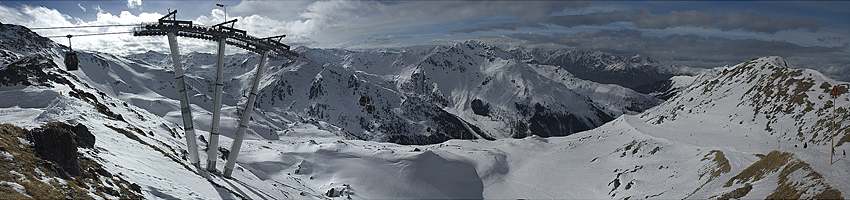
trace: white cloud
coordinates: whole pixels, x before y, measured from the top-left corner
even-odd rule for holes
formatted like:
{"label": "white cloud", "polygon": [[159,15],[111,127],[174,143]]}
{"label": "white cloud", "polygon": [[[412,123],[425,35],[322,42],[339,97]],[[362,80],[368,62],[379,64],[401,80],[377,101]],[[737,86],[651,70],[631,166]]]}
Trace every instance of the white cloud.
{"label": "white cloud", "polygon": [[104,12],[103,8],[102,10],[101,7],[98,5],[96,4],[92,6],[92,10],[93,9],[98,12],[101,13],[99,12]]}
{"label": "white cloud", "polygon": [[[94,25],[139,24],[143,22],[154,22],[164,14],[143,12],[137,15],[125,11],[115,14],[103,11],[97,4],[93,7],[97,12],[95,20],[87,21],[64,14],[54,9],[38,6],[23,5],[19,10],[0,5],[0,16],[4,23],[16,24],[31,27],[89,26]],[[74,50],[81,50],[105,52],[121,55],[145,52],[149,50],[167,52],[168,48],[165,37],[148,36],[142,37],[136,37],[128,33],[107,35],[72,37]],[[283,41],[289,44],[303,45],[314,43],[306,36],[313,30],[304,25],[310,22],[292,21],[281,21],[258,15],[249,16],[237,16],[239,23],[235,24],[237,28],[248,30],[251,35],[262,37],[287,34],[287,36]],[[39,35],[48,36],[78,35],[87,34],[128,32],[132,30],[132,26],[85,28],[77,29],[49,29],[35,30]],[[209,41],[187,38],[179,38],[178,41],[182,52],[214,52],[216,43]],[[216,8],[207,16],[201,16],[194,20],[198,23],[210,25],[222,22],[224,12]],[[50,38],[59,44],[68,45],[68,40],[63,37]],[[228,53],[243,52],[232,48],[228,48]]]}
{"label": "white cloud", "polygon": [[[304,45],[323,48],[346,47],[361,45],[374,41],[368,40],[389,35],[408,35],[412,32],[425,32],[432,31],[442,24],[452,24],[484,16],[496,16],[527,19],[539,18],[549,13],[562,11],[566,7],[581,5],[584,3],[562,2],[465,2],[443,1],[427,2],[409,1],[387,2],[363,1],[252,1],[248,0],[231,7],[228,14],[228,19],[239,19],[234,27],[246,30],[252,35],[262,37],[287,34],[282,41],[293,46]],[[91,8],[97,12],[97,20],[87,21],[60,13],[54,9],[37,6],[25,6],[19,11],[5,7],[0,7],[11,11],[0,13],[6,23],[13,23],[33,27],[66,26],[108,24],[132,24],[156,20],[162,14],[141,12],[138,16],[126,11],[115,14],[102,10],[97,4]],[[147,50],[166,50],[166,47],[139,45],[152,43],[161,44],[162,38],[133,37],[128,34],[74,38],[74,47],[82,49],[122,54],[143,52]],[[129,31],[130,27],[112,27],[107,28],[51,30],[39,30],[40,35],[61,35]],[[210,52],[214,44],[189,39],[181,40],[181,52],[199,51]],[[210,25],[224,21],[224,11],[216,7],[206,15],[201,15],[195,19],[196,23]],[[128,0],[127,7],[132,8],[141,6],[141,0]],[[437,38],[444,30],[438,30]],[[55,39],[64,44],[66,40]]]}
{"label": "white cloud", "polygon": [[135,8],[142,5],[142,1],[140,0],[127,0],[127,7],[133,9],[131,8]]}
{"label": "white cloud", "polygon": [[[281,41],[292,46],[297,45],[303,45],[312,44],[316,43],[307,37],[316,30],[309,25],[310,21],[301,21],[297,20],[285,21],[277,20],[264,16],[253,14],[255,15],[243,16],[232,16],[228,15],[228,20],[236,19],[237,21],[234,26],[234,28],[242,29],[247,31],[249,35],[260,37],[267,37],[281,35],[288,35]],[[212,25],[220,23],[224,21],[224,12],[220,9],[213,9],[210,13],[210,15],[203,15],[194,20],[196,23],[206,25]]]}
{"label": "white cloud", "polygon": [[[277,28],[291,36],[307,38],[315,42],[312,47],[344,47],[355,46],[368,41],[372,38],[389,35],[405,35],[414,32],[419,33],[433,31],[444,24],[456,24],[467,20],[485,17],[506,17],[514,19],[539,19],[550,13],[560,12],[569,7],[587,6],[587,3],[575,2],[541,1],[524,1],[520,2],[504,1],[487,2],[465,1],[394,1],[387,2],[367,1],[249,1],[243,1],[228,11],[233,11],[232,15],[259,16],[275,21],[275,23],[263,24],[253,24],[247,27],[269,30]],[[273,28],[259,28],[263,26],[277,26]],[[444,30],[438,30],[441,36]]]}
{"label": "white cloud", "polygon": [[[444,35],[445,31],[467,25],[475,25],[503,21],[538,21],[564,14],[589,14],[585,13],[569,13],[567,8],[578,6],[570,2],[548,1],[544,2],[414,1],[394,1],[386,2],[364,1],[253,1],[247,0],[228,9],[228,19],[238,19],[235,27],[247,31],[252,36],[265,37],[285,34],[284,43],[293,46],[302,45],[321,48],[376,48],[406,46],[418,41],[421,45],[436,44],[449,44],[466,38]],[[695,13],[681,12],[651,16],[647,24],[654,27],[674,26],[663,29],[646,29],[640,34],[628,35],[629,31],[613,31],[615,36],[609,37],[602,33],[611,33],[610,29],[629,26],[638,27],[634,23],[622,22],[592,28],[601,32],[584,32],[556,26],[546,27],[529,35],[514,34],[521,29],[496,36],[470,36],[495,44],[535,46],[539,47],[595,49],[609,51],[647,54],[682,65],[705,66],[715,66],[724,62],[741,60],[743,56],[761,56],[765,53],[791,49],[799,50],[848,49],[846,39],[836,39],[850,32],[846,29],[823,28],[814,33],[806,29],[798,29],[770,34],[739,29],[727,31],[714,27],[677,26],[683,22],[694,23],[695,17],[683,18]],[[18,10],[0,5],[0,18],[3,22],[33,27],[73,26],[119,24],[135,24],[155,21],[164,14],[156,13],[122,11],[115,14],[102,10],[97,4],[90,8],[97,12],[95,20],[87,21],[44,7],[23,5]],[[136,37],[126,34],[72,38],[75,49],[106,52],[122,55],[145,52],[149,50],[168,52],[166,37]],[[837,57],[835,52],[819,53],[800,52],[793,54],[783,51],[789,63],[799,62],[805,58],[817,58],[819,66],[844,66],[848,63],[845,54]],[[132,27],[105,27],[101,28],[38,30],[40,35],[55,36],[130,31]],[[179,38],[181,52],[214,52],[216,43],[197,39]],[[194,18],[195,23],[211,25],[224,21],[224,11],[216,7],[206,14]],[[686,39],[693,35],[705,37],[699,45],[687,45]],[[839,70],[847,67],[827,68],[829,74],[849,74]],[[728,49],[739,50],[747,49],[755,53],[730,53]],[[67,45],[67,38],[51,38],[58,43]],[[227,53],[245,52],[229,47]],[[743,45],[750,48],[725,48],[721,45],[737,47]],[[186,13],[180,19],[191,20]],[[850,79],[850,75],[843,75],[842,80]],[[749,46],[743,41],[756,41]],[[669,33],[678,33],[678,37],[671,37]],[[140,1],[128,1],[136,4],[140,6]],[[674,17],[677,20],[660,20]],[[814,68],[825,68],[816,66],[803,66]],[[750,40],[732,40],[727,38],[744,39]],[[498,28],[500,24],[491,24]]]}
{"label": "white cloud", "polygon": [[86,12],[86,8],[81,5],[81,3],[78,3],[77,6],[84,12]]}
{"label": "white cloud", "polygon": [[[125,24],[137,24],[141,22],[145,22],[154,21],[164,15],[157,13],[142,13],[138,15],[134,15],[127,11],[123,11],[117,15],[104,12],[97,6],[94,7],[99,11],[96,15],[96,19],[92,21],[85,21],[79,18],[72,17],[61,13],[56,10],[39,6],[32,6],[24,5],[19,9],[14,9],[0,5],[0,18],[3,18],[5,23],[15,24],[30,27],[49,27],[72,26],[104,25]],[[151,50],[166,51],[167,47],[163,38],[147,37],[135,37],[128,33],[121,34],[77,37],[72,38],[73,46],[75,50],[82,50],[106,52],[123,55]],[[70,29],[50,29],[36,30],[35,32],[43,36],[61,36],[70,34],[75,35],[100,33],[126,32],[131,31],[132,27],[108,27],[92,28]],[[68,45],[68,39],[61,37],[49,38],[60,44]]]}

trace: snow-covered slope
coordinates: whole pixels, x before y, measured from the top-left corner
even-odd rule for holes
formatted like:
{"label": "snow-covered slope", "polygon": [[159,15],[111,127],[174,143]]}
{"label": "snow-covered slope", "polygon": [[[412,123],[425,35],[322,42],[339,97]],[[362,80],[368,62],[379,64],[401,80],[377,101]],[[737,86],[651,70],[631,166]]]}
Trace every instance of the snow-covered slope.
{"label": "snow-covered slope", "polygon": [[[615,85],[604,85],[578,79],[559,67],[531,64],[520,62],[509,53],[488,45],[474,42],[468,42],[446,47],[437,47],[427,52],[371,53],[367,52],[353,53],[345,51],[340,63],[332,54],[341,52],[327,52],[323,50],[302,49],[302,54],[313,60],[307,63],[296,63],[287,70],[272,72],[279,81],[278,88],[266,88],[262,91],[273,105],[289,105],[294,112],[306,111],[307,117],[328,122],[357,137],[371,140],[396,142],[405,144],[441,142],[449,138],[485,138],[524,137],[531,134],[546,136],[566,135],[595,127],[619,115],[626,113],[635,113],[655,105],[658,101],[652,98]],[[377,110],[372,115],[362,111],[363,107],[355,105],[361,97],[366,97]],[[337,118],[341,114],[346,118]]]}
{"label": "snow-covered slope", "polygon": [[[360,198],[513,198],[603,199],[607,198],[710,199],[742,198],[747,199],[778,198],[842,198],[850,189],[850,183],[846,178],[850,163],[842,153],[837,154],[833,164],[829,163],[829,146],[823,135],[828,132],[816,128],[831,111],[822,107],[833,103],[827,98],[818,98],[826,92],[811,85],[844,84],[825,77],[816,71],[787,68],[779,57],[762,57],[736,66],[713,69],[697,76],[689,87],[665,103],[638,115],[624,115],[598,128],[564,137],[482,140],[451,140],[440,144],[413,146],[354,140],[338,140],[308,124],[293,123],[281,141],[249,141],[248,158],[240,162],[254,172],[276,180],[300,180],[318,191],[343,191],[343,195]],[[838,101],[837,118],[845,120],[850,102],[845,86]],[[847,125],[839,125],[841,132],[836,138],[837,152],[847,151]],[[786,105],[810,105],[814,110],[806,111],[808,107]]]}
{"label": "snow-covered slope", "polygon": [[[646,109],[658,103],[655,99],[615,85],[603,85],[577,79],[556,67],[518,63],[508,55],[484,59],[484,54],[499,51],[482,44],[467,43],[448,48],[439,47],[426,52],[364,53],[333,50],[298,49],[305,57],[300,61],[271,60],[262,84],[261,97],[255,105],[258,111],[250,125],[248,147],[254,141],[280,141],[281,137],[297,142],[303,134],[333,139],[361,139],[407,143],[434,143],[453,138],[480,138],[509,137],[513,133],[503,131],[516,129],[514,137],[523,137],[528,134],[563,135],[600,125],[614,116]],[[79,52],[81,70],[67,73],[62,62],[66,48],[47,41],[22,27],[2,24],[10,38],[25,38],[4,50],[2,101],[2,122],[29,129],[38,128],[51,121],[87,126],[96,138],[95,151],[80,158],[96,160],[108,171],[141,186],[137,194],[147,197],[220,198],[247,197],[289,197],[293,194],[314,195],[319,194],[295,176],[272,180],[239,167],[233,183],[187,165],[176,92],[168,56],[154,52],[126,57],[96,52]],[[226,85],[221,129],[223,134],[220,152],[227,153],[240,111],[236,107],[242,103],[257,60],[253,55],[237,54],[228,58]],[[213,55],[192,53],[183,56],[190,85],[190,99],[201,146],[205,148],[211,105]],[[390,70],[378,70],[368,62],[395,58],[400,66],[376,65]],[[377,108],[371,114],[357,101],[366,96],[366,105]],[[272,158],[248,159],[244,166],[251,168],[253,161]],[[361,117],[354,126],[346,118]],[[438,156],[416,162],[431,163]],[[245,147],[248,153],[256,149]],[[559,99],[575,101],[562,103]]]}
{"label": "snow-covered slope", "polygon": [[[422,146],[407,146],[359,141],[337,141],[327,138],[303,135],[308,125],[294,125],[288,143],[256,141],[255,146],[268,146],[249,152],[257,169],[281,180],[283,172],[298,172],[295,176],[308,177],[319,184],[312,186],[324,190],[336,187],[358,197],[375,198],[554,198],[575,199],[626,198],[695,199],[762,198],[842,198],[850,189],[850,183],[846,178],[850,163],[842,153],[837,154],[833,163],[829,163],[829,143],[825,139],[824,119],[831,111],[822,107],[833,103],[827,98],[818,98],[826,92],[810,85],[844,84],[825,77],[817,71],[787,68],[779,57],[763,57],[731,67],[723,67],[707,71],[696,78],[691,86],[665,103],[640,115],[626,115],[595,129],[564,137],[485,140],[453,140],[438,144]],[[847,151],[848,134],[846,125],[839,125],[841,132],[836,138],[837,152]],[[837,118],[846,119],[846,110],[850,105],[845,87],[838,101]],[[286,163],[288,170],[261,164],[268,162]],[[433,162],[443,166],[452,166],[450,170],[434,167]]]}
{"label": "snow-covered slope", "polygon": [[[83,168],[85,174],[61,178],[69,166],[50,164],[43,167],[31,166],[16,166],[6,173],[19,174],[21,179],[5,179],[1,186],[13,188],[24,196],[40,198],[54,198],[49,191],[60,191],[58,197],[127,198],[137,195],[146,198],[198,198],[202,199],[265,198],[276,195],[282,197],[298,193],[298,189],[286,188],[277,188],[252,176],[233,180],[225,180],[189,166],[185,154],[185,139],[179,126],[128,101],[123,101],[115,96],[135,95],[166,102],[175,100],[161,97],[141,86],[158,80],[149,80],[151,73],[166,73],[153,70],[126,70],[131,69],[146,69],[150,66],[117,64],[103,60],[117,59],[106,54],[86,52],[81,54],[81,71],[65,72],[60,48],[56,44],[45,46],[35,46],[33,51],[13,49],[3,58],[14,60],[0,67],[1,80],[0,91],[0,122],[34,130],[50,122],[59,122],[84,126],[94,135],[94,144],[92,149],[79,148],[81,166],[92,167],[91,162],[96,162],[99,167]],[[32,145],[39,146],[26,137],[4,141],[4,144],[20,144],[24,151]],[[4,152],[4,159],[19,161],[24,154]],[[13,33],[23,38],[34,36],[31,32]],[[16,26],[0,25],[5,29],[21,28]],[[243,176],[245,172],[239,171],[233,176]],[[48,185],[39,185],[31,181],[40,181]],[[142,71],[136,74],[125,74],[132,71]],[[136,92],[129,95],[126,91]]]}
{"label": "snow-covered slope", "polygon": [[[723,113],[728,121],[739,125],[756,124],[760,126],[759,130],[768,133],[781,141],[793,141],[810,144],[823,145],[827,143],[832,129],[830,119],[834,108],[837,123],[848,118],[846,107],[848,102],[846,97],[837,99],[834,103],[829,94],[833,85],[839,85],[839,93],[846,94],[847,84],[835,81],[813,70],[788,68],[780,57],[762,57],[735,66],[715,68],[696,78],[695,83],[681,94],[641,115],[655,124],[664,124],[704,113]],[[839,123],[836,128],[842,131],[850,131],[843,128]]]}
{"label": "snow-covered slope", "polygon": [[[777,197],[810,198],[815,195],[834,193],[838,191],[848,191],[847,168],[848,161],[843,153],[848,147],[842,143],[849,141],[847,126],[839,122],[848,119],[847,110],[850,105],[846,91],[848,85],[828,78],[814,70],[788,68],[780,57],[763,57],[733,66],[712,69],[696,77],[694,84],[666,102],[641,114],[639,118],[626,116],[622,119],[635,127],[635,131],[656,138],[675,142],[701,150],[708,158],[709,150],[718,150],[724,152],[730,163],[739,162],[739,167],[732,163],[728,171],[723,167],[714,167],[710,173],[719,178],[700,178],[701,189],[694,190],[694,195],[708,197],[729,192],[738,187],[744,198],[765,198],[769,195],[791,195]],[[834,165],[830,165],[830,135],[832,131],[830,119],[834,105],[838,133],[835,138],[837,155]],[[842,84],[841,94],[835,103],[829,97],[829,89],[836,84]],[[741,192],[751,187],[751,193]]]}
{"label": "snow-covered slope", "polygon": [[[255,120],[260,128],[253,129],[257,135],[272,137],[284,129],[284,123],[293,121],[326,123],[322,128],[351,139],[359,139],[409,144],[437,143],[450,139],[524,137],[529,135],[560,136],[590,129],[623,114],[634,114],[658,104],[659,100],[616,85],[607,85],[579,79],[560,67],[521,62],[513,54],[488,45],[472,41],[447,47],[438,47],[424,51],[378,52],[358,52],[301,48],[294,49],[304,57],[293,61],[271,60],[262,82],[259,97],[255,105],[263,117]],[[257,59],[256,55],[237,54],[226,57],[224,117],[237,118],[237,103],[242,103],[250,82]],[[198,99],[194,100],[201,108],[210,109],[214,63],[214,54],[191,53],[182,57]],[[127,57],[137,63],[147,63],[168,70],[171,63],[166,54],[150,52]],[[155,93],[174,99],[174,92],[163,90]],[[156,73],[157,80],[168,80],[168,74]],[[110,63],[133,63],[115,57]],[[132,100],[144,105],[146,100]],[[132,97],[118,97],[127,100]],[[161,81],[157,85],[168,84]]]}
{"label": "snow-covered slope", "polygon": [[[806,88],[808,85],[843,84],[810,70],[787,69],[778,57],[764,57],[735,66],[710,70],[694,78],[694,84],[667,102],[640,115],[626,115],[595,129],[564,137],[485,140],[452,140],[439,144],[420,146],[410,146],[362,141],[336,140],[312,132],[314,126],[307,124],[293,124],[283,142],[250,141],[255,149],[245,153],[252,158],[242,163],[256,171],[261,171],[272,179],[294,179],[288,173],[323,191],[343,189],[350,196],[368,198],[547,198],[583,199],[618,198],[651,198],[670,199],[693,198],[840,198],[850,190],[847,177],[850,162],[842,154],[838,154],[833,164],[829,163],[829,145],[823,140],[824,130],[811,129],[832,111],[822,108],[831,100],[819,96],[825,94],[823,89]],[[847,125],[840,125],[842,131],[836,138],[839,153],[847,150]],[[850,105],[845,91],[838,102],[838,118],[846,118],[846,110]],[[792,106],[791,114],[783,115],[773,111],[782,106],[781,112],[800,101],[816,109],[807,112],[805,107]],[[786,96],[762,103],[761,97]],[[791,131],[796,129],[809,130],[802,133],[779,131],[784,129]],[[279,168],[267,163],[280,163],[290,168]],[[766,112],[755,108],[773,108]],[[781,124],[772,119],[787,120]]]}
{"label": "snow-covered slope", "polygon": [[[518,62],[502,51],[478,43],[465,43],[423,52],[354,52],[297,48],[304,61],[272,60],[261,83],[263,90],[232,180],[188,165],[177,103],[169,62],[165,55],[153,52],[128,58],[93,52],[82,52],[81,71],[65,72],[60,46],[42,46],[35,51],[13,51],[2,58],[12,60],[0,68],[0,121],[32,130],[50,122],[86,125],[96,139],[92,149],[78,148],[81,157],[95,161],[107,172],[90,175],[103,183],[95,183],[84,177],[50,177],[51,169],[26,170],[21,168],[0,174],[0,178],[23,176],[37,179],[3,179],[0,185],[2,191],[30,194],[26,181],[56,182],[60,185],[78,181],[86,183],[77,190],[97,198],[115,198],[119,196],[97,192],[138,187],[130,193],[151,199],[194,198],[208,199],[371,198],[551,198],[568,199],[591,198],[840,198],[850,190],[847,178],[850,162],[841,154],[829,165],[829,119],[834,105],[838,119],[846,119],[850,103],[845,84],[837,102],[831,102],[824,88],[842,84],[811,70],[788,69],[778,57],[764,57],[734,66],[708,70],[693,78],[692,85],[659,106],[638,114],[625,107],[639,101],[628,88],[579,80],[559,67]],[[519,140],[492,133],[504,126],[511,105],[521,114],[508,119],[529,119],[567,108],[581,110],[569,114],[578,116],[595,109],[607,114],[627,113],[597,128],[563,137],[525,137]],[[360,131],[333,118],[364,117],[366,123],[399,123],[398,127],[430,127],[457,125],[469,130],[476,126],[496,140],[451,140],[431,145],[404,145],[389,143],[392,134]],[[238,54],[228,60],[226,98],[222,121],[221,154],[227,154],[243,95],[257,58]],[[184,54],[194,95],[190,99],[200,137],[208,135],[213,58],[207,54]],[[838,152],[847,151],[848,127],[839,122],[840,134],[835,138]],[[32,144],[27,138],[6,139],[2,142],[24,148]],[[362,95],[378,114],[370,114],[358,103]],[[16,160],[21,155],[2,151],[2,159]],[[559,101],[580,98],[579,105]],[[355,139],[368,134],[376,141]],[[204,139],[198,138],[201,149],[207,147]],[[202,160],[207,158],[206,151],[199,152]],[[522,103],[530,113],[523,115]]]}

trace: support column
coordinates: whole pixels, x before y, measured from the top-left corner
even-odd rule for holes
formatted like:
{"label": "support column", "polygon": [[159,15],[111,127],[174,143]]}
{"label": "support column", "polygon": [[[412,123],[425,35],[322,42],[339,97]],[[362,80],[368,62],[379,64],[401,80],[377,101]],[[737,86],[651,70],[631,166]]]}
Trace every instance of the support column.
{"label": "support column", "polygon": [[222,95],[223,85],[223,69],[225,49],[225,36],[219,39],[217,67],[214,99],[213,106],[214,104],[212,119],[212,125],[209,138],[210,138],[208,146],[208,161],[206,171],[215,171],[218,152],[217,153],[220,133],[219,127],[220,121],[220,115]]}
{"label": "support column", "polygon": [[178,45],[175,32],[169,32],[167,35],[171,53],[175,74],[175,78],[180,98],[180,103],[181,111],[184,127],[185,137],[187,141],[187,147],[191,164],[200,169],[195,132],[193,122],[185,80],[184,81],[185,76],[182,67],[182,62],[180,61]]}
{"label": "support column", "polygon": [[249,96],[241,117],[240,121],[227,161],[224,171],[224,177],[231,177],[238,154],[241,148],[242,142],[244,138],[248,123],[250,119],[252,113],[253,105],[257,95],[258,86],[261,79],[269,52],[268,50],[263,52],[259,65],[256,70],[257,70]]}

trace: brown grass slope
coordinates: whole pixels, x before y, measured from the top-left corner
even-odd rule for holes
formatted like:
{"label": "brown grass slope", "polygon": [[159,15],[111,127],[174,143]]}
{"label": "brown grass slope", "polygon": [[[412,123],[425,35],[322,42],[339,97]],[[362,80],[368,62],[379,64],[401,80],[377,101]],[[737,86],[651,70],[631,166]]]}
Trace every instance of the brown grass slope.
{"label": "brown grass slope", "polygon": [[[9,124],[0,124],[0,154],[4,155],[0,164],[0,199],[93,199],[93,195],[102,198],[141,199],[138,186],[108,172],[94,160],[78,153],[77,158],[78,164],[82,171],[77,175],[64,178],[58,173],[65,173],[64,170],[58,170],[56,163],[40,158],[34,149],[32,142],[28,141],[28,134],[32,134],[30,130],[25,129]],[[40,127],[44,129],[50,129],[56,131],[70,131],[56,128],[58,127],[72,127],[66,123],[52,122]],[[20,191],[20,186],[23,186],[23,191]]]}

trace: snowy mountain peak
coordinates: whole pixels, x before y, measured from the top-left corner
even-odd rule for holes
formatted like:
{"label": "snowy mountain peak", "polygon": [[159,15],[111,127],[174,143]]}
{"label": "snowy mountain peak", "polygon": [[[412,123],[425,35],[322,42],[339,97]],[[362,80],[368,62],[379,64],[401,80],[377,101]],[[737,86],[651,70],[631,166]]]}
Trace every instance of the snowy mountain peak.
{"label": "snowy mountain peak", "polygon": [[47,38],[39,36],[39,35],[31,31],[29,28],[22,26],[10,24],[4,24],[0,23],[0,48],[6,52],[10,51],[19,54],[24,55],[36,52],[42,52],[46,50],[59,47],[60,46]]}
{"label": "snowy mountain peak", "polygon": [[[511,53],[496,47],[474,41],[470,41],[424,51],[386,52],[354,52],[335,50],[303,50],[304,60],[282,66],[286,70],[269,72],[273,83],[262,89],[259,101],[272,104],[267,106],[260,104],[260,109],[286,105],[288,112],[300,113],[298,117],[327,122],[339,128],[340,134],[356,138],[412,144],[433,143],[455,138],[485,138],[524,137],[530,135],[552,136],[565,135],[595,127],[621,114],[639,112],[660,102],[656,99],[615,85],[604,85],[579,79],[559,67],[521,62]],[[360,106],[351,107],[350,102]]]}
{"label": "snowy mountain peak", "polygon": [[[644,114],[648,122],[659,124],[669,123],[680,119],[693,117],[709,112],[725,114],[729,122],[755,128],[754,132],[766,134],[799,145],[828,145],[833,128],[829,118],[836,106],[835,116],[838,121],[845,120],[850,117],[846,111],[850,105],[846,92],[842,92],[834,102],[830,95],[832,86],[838,85],[841,91],[847,91],[847,84],[833,80],[814,70],[788,68],[783,59],[777,56],[768,56],[754,59],[731,67],[722,67],[707,71],[701,76],[714,76],[710,78],[698,78],[694,85],[668,101]],[[850,130],[839,124],[836,129],[846,133]]]}
{"label": "snowy mountain peak", "polygon": [[778,67],[783,68],[788,68],[787,64],[784,60],[784,59],[778,56],[764,56],[766,57],[755,58],[747,62],[735,65],[731,67],[726,66],[728,67],[726,68],[732,69],[742,67],[748,69],[752,69],[750,65],[749,64],[757,63],[766,66]]}
{"label": "snowy mountain peak", "polygon": [[[694,83],[664,103],[635,116],[624,115],[598,128],[571,136],[573,140],[560,145],[568,145],[571,153],[565,152],[563,156],[578,160],[591,160],[587,163],[568,164],[567,168],[599,169],[590,177],[575,172],[563,177],[583,177],[582,182],[589,191],[604,192],[614,198],[728,198],[842,198],[842,191],[848,191],[850,184],[845,177],[848,172],[846,153],[850,139],[849,125],[840,122],[849,119],[850,101],[847,91],[848,84],[832,80],[813,70],[788,68],[780,57],[771,56],[754,59],[737,65],[714,68],[690,78],[680,77],[675,80]],[[839,96],[834,100],[828,96],[833,85],[839,85]],[[836,130],[835,152],[832,156],[830,136]],[[830,117],[835,114],[836,121],[834,128]]]}

